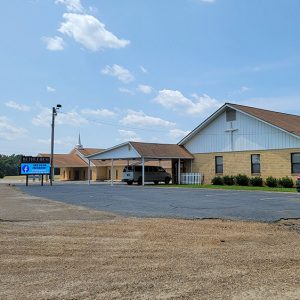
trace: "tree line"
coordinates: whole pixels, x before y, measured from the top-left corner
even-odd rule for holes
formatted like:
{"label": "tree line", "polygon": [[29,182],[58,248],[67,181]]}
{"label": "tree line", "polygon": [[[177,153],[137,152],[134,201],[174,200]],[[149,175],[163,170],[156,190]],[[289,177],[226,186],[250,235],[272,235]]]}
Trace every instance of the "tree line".
{"label": "tree line", "polygon": [[20,164],[22,155],[19,154],[17,155],[14,154],[9,156],[0,154],[0,178],[2,178],[6,176],[12,176],[19,175],[18,172],[18,167]]}

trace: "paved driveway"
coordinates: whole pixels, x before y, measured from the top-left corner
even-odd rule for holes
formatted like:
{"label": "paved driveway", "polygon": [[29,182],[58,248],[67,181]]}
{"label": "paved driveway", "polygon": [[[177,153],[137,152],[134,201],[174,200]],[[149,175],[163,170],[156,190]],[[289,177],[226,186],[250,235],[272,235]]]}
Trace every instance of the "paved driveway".
{"label": "paved driveway", "polygon": [[138,186],[95,184],[91,185],[83,184],[58,184],[51,187],[34,185],[28,187],[22,186],[17,186],[23,191],[31,195],[42,197],[75,205],[79,205],[95,209],[119,214],[127,216],[148,217],[185,218],[191,219],[196,218],[220,218],[267,221],[274,221],[283,218],[300,218],[300,194],[286,193],[256,192],[201,189],[173,188],[165,188],[145,186],[146,187]]}

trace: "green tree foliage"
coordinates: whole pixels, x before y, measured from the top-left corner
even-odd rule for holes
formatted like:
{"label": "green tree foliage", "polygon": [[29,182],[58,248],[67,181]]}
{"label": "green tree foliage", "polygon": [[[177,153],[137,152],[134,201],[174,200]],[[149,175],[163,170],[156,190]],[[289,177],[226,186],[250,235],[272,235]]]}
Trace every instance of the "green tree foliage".
{"label": "green tree foliage", "polygon": [[9,156],[0,154],[0,178],[2,178],[5,176],[13,176],[18,175],[18,171],[17,167],[20,165],[21,161],[21,156],[23,155],[16,155],[14,154]]}

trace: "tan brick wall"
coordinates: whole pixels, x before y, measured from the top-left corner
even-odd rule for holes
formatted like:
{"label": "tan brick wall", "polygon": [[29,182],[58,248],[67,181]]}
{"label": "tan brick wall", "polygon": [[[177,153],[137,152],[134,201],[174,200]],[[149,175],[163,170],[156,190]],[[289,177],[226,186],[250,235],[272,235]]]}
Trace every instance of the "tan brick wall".
{"label": "tan brick wall", "polygon": [[230,175],[245,174],[250,177],[257,175],[251,174],[251,154],[260,154],[261,171],[260,176],[264,179],[270,176],[278,178],[286,176],[291,177],[295,180],[300,174],[291,174],[291,153],[300,152],[300,147],[295,149],[268,150],[262,151],[250,151],[228,152],[214,153],[194,154],[195,159],[193,160],[192,171],[204,174],[204,183],[208,184],[211,183],[212,178],[216,176],[215,169],[215,156],[223,156],[223,174],[219,175]]}
{"label": "tan brick wall", "polygon": [[88,168],[77,168],[68,167],[64,168],[60,168],[60,180],[74,180],[75,176],[75,172],[78,171],[79,171],[79,179],[77,180],[87,180],[88,173]]}
{"label": "tan brick wall", "polygon": [[107,167],[93,167],[92,170],[92,176],[91,180],[100,180],[100,181],[108,179],[107,178],[106,174],[107,172]]}

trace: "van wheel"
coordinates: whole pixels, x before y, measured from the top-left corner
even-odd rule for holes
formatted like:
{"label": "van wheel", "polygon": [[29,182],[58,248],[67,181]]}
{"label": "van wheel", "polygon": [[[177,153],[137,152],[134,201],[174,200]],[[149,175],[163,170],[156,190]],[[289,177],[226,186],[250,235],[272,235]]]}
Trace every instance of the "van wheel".
{"label": "van wheel", "polygon": [[156,185],[160,182],[156,180],[154,182],[155,186]]}
{"label": "van wheel", "polygon": [[165,184],[169,184],[169,183],[171,179],[170,177],[166,177],[165,180]]}
{"label": "van wheel", "polygon": [[137,183],[139,184],[137,185],[142,185],[142,177],[139,177]]}
{"label": "van wheel", "polygon": [[129,185],[132,185],[133,183],[133,181],[127,181],[128,186]]}

